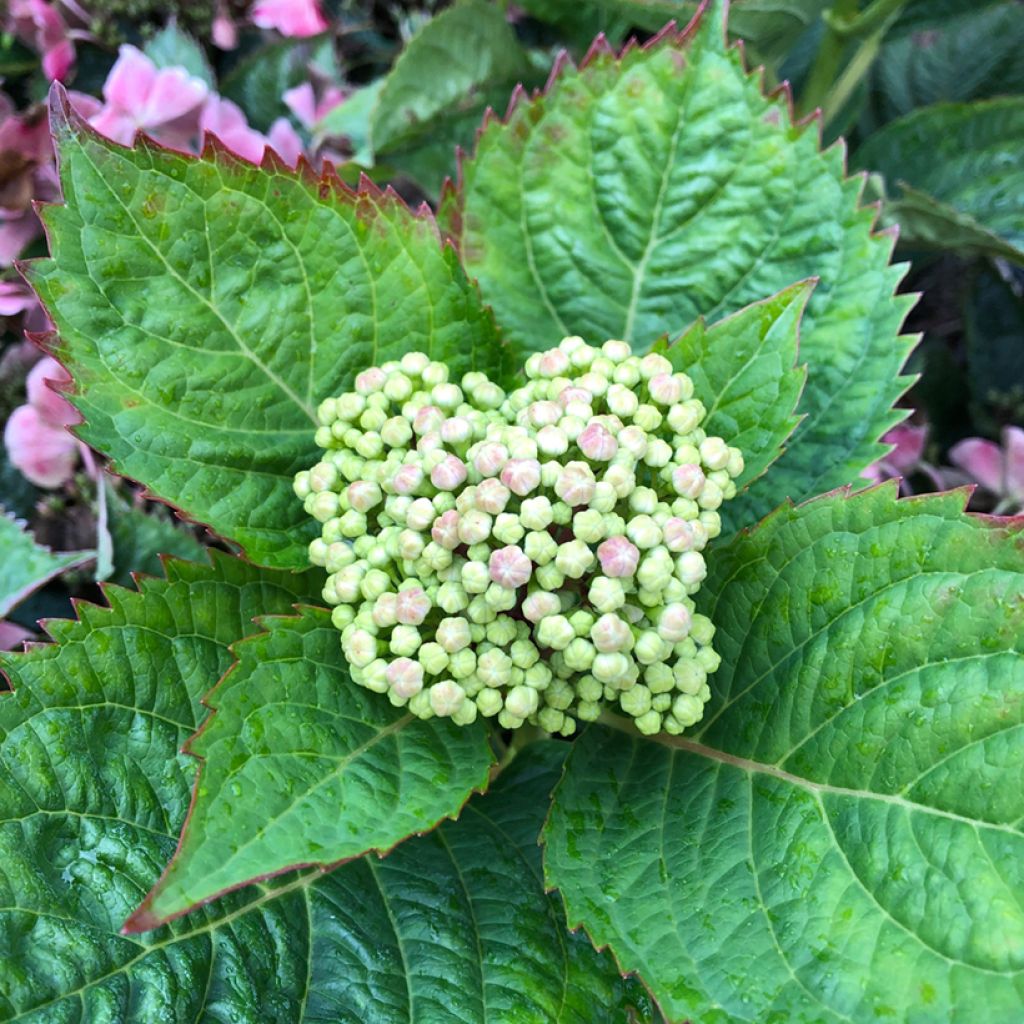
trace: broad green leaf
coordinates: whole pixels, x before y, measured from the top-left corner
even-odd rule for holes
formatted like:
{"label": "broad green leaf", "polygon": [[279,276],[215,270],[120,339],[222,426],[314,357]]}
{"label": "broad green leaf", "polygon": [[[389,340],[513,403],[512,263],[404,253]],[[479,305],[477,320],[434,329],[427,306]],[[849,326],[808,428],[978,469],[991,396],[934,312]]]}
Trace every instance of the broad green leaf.
{"label": "broad green leaf", "polygon": [[799,420],[793,415],[806,375],[797,365],[799,319],[813,290],[813,281],[792,286],[771,298],[752,305],[707,329],[700,320],[664,352],[676,368],[687,373],[695,384],[695,395],[705,402],[708,412],[703,428],[710,434],[721,436],[744,453],[745,470],[737,482],[741,489],[762,474],[781,454],[783,446]]}
{"label": "broad green leaf", "polygon": [[711,1024],[807,1020],[816,1024],[876,1020],[1011,1023],[1018,1020],[1024,988],[1024,777],[1024,535],[1020,521],[967,517],[962,492],[896,502],[894,485],[852,496],[830,495],[798,508],[786,507],[713,553],[701,608],[717,623],[715,646],[723,658],[703,724],[692,735],[655,741],[597,726],[577,742],[556,795],[546,835],[546,878],[562,890],[572,926],[582,922],[597,944],[609,943],[624,969],[639,971],[669,1017]]}
{"label": "broad green leaf", "polygon": [[110,581],[125,586],[131,585],[131,573],[162,575],[160,555],[167,555],[198,561],[202,561],[204,548],[186,528],[176,524],[164,510],[158,508],[150,510],[128,501],[112,487],[108,486],[107,492],[114,571]]}
{"label": "broad green leaf", "polygon": [[23,523],[11,518],[0,509],[0,619],[4,618],[14,607],[34,591],[67,570],[81,565],[94,557],[94,552],[84,551],[55,554],[37,544]]}
{"label": "broad green leaf", "polygon": [[974,217],[903,182],[899,187],[900,196],[885,203],[883,215],[886,222],[898,226],[900,239],[906,246],[927,250],[953,252],[966,258],[979,257],[1000,257],[1020,263],[1024,262],[1024,250],[983,225]]}
{"label": "broad green leaf", "polygon": [[302,578],[260,571],[217,555],[214,570],[169,562],[169,581],[144,580],[141,595],[109,587],[110,610],[80,605],[81,620],[52,627],[59,643],[0,660],[16,688],[0,702],[0,1018],[22,1024],[222,1024],[408,1024],[502,1024],[513,1019],[621,1024],[635,1006],[645,1021],[650,1008],[634,983],[621,981],[609,956],[596,954],[584,937],[568,935],[557,899],[543,894],[537,836],[565,747],[548,743],[525,750],[485,799],[472,801],[458,822],[405,844],[383,862],[366,858],[328,874],[308,872],[253,886],[146,937],[120,935],[120,926],[172,852],[187,809],[196,760],[177,751],[207,711],[199,701],[208,683],[232,661],[226,645],[261,612],[284,612],[297,595]]}
{"label": "broad green leaf", "polygon": [[990,98],[997,95],[1024,92],[1024,64],[1018,59],[1024,46],[1024,17],[1016,0],[981,6],[973,2],[967,11],[951,17],[934,10],[934,0],[930,0],[918,16],[888,36],[873,67],[873,83],[880,116],[887,120],[907,114],[919,107],[943,101],[965,101]]}
{"label": "broad green leaf", "polygon": [[1024,423],[1024,296],[1016,286],[1024,282],[1024,272],[1019,272],[1016,279],[1004,280],[992,271],[982,271],[974,281],[966,304],[964,323],[967,346],[967,372],[971,395],[972,420],[982,432],[995,436],[1006,423]]}
{"label": "broad green leaf", "polygon": [[372,152],[402,166],[401,152],[436,142],[439,133],[446,137],[440,177],[420,183],[438,190],[445,174],[453,172],[456,141],[469,145],[486,105],[497,95],[507,97],[517,83],[529,78],[531,70],[523,51],[501,8],[481,0],[463,0],[431,20],[411,39],[384,80],[370,122]]}
{"label": "broad green leaf", "polygon": [[443,818],[456,815],[474,790],[485,788],[493,758],[484,724],[462,728],[447,720],[420,720],[350,680],[340,649],[339,635],[325,611],[309,610],[299,619],[267,620],[268,632],[234,648],[240,662],[206,701],[215,712],[187,748],[202,760],[194,803],[174,860],[128,924],[134,930],[146,930],[228,890],[299,866],[335,864],[372,850],[386,851],[414,832],[427,831]]}
{"label": "broad green leaf", "polygon": [[542,349],[573,333],[595,341],[618,336],[645,350],[663,333],[676,334],[701,314],[714,321],[802,279],[819,276],[801,330],[801,359],[808,364],[808,380],[799,411],[806,414],[786,454],[750,489],[752,518],[788,495],[799,498],[851,480],[884,452],[876,438],[898,419],[890,407],[908,382],[898,375],[910,344],[897,333],[912,299],[892,296],[904,269],[888,265],[893,240],[872,234],[873,213],[857,205],[862,183],[844,178],[842,149],[819,151],[815,126],[794,126],[784,97],[764,98],[756,75],[745,73],[739,51],[724,46],[721,3],[714,3],[692,36],[668,35],[647,49],[632,48],[620,58],[597,49],[581,71],[565,66],[543,95],[518,103],[505,124],[493,121],[483,128],[474,157],[463,164],[461,188],[445,197],[445,217],[466,264],[511,340],[525,349]]}
{"label": "broad green leaf", "polygon": [[29,276],[59,328],[58,352],[77,382],[72,401],[86,417],[77,434],[113,460],[114,468],[240,546],[256,563],[302,568],[314,525],[290,490],[293,473],[315,461],[314,433],[318,401],[347,387],[358,369],[419,349],[447,362],[454,375],[474,368],[499,373],[503,354],[493,322],[427,213],[413,215],[395,195],[368,187],[355,194],[333,180],[286,172],[268,161],[263,170],[216,151],[201,161],[144,143],[131,151],[104,140],[75,119],[57,93],[54,118],[65,204],[44,212],[54,258],[30,265]]}
{"label": "broad green leaf", "polygon": [[[921,192],[979,224],[1018,251],[1017,259],[1024,260],[1024,170],[1020,156],[1024,140],[1024,97],[1011,97],[966,104],[935,104],[898,120],[871,136],[855,155],[858,166],[883,174],[891,185],[909,185],[908,199],[914,200]],[[957,233],[951,230],[951,241],[957,241]]]}
{"label": "broad green leaf", "polygon": [[183,67],[188,73],[204,82],[212,89],[216,86],[214,75],[203,50],[192,36],[171,22],[153,36],[145,45],[144,52],[158,68]]}

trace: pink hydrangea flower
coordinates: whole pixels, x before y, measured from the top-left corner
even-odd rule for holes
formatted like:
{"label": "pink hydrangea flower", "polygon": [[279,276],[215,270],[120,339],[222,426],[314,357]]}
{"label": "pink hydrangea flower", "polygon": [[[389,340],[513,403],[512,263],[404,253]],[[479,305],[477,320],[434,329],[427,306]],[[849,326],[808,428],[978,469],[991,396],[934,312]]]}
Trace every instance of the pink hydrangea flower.
{"label": "pink hydrangea flower", "polygon": [[616,536],[603,541],[596,551],[601,564],[603,575],[614,578],[623,578],[632,576],[636,571],[639,561],[640,553],[638,548],[624,536]]}
{"label": "pink hydrangea flower", "polygon": [[317,0],[257,0],[250,12],[250,17],[253,24],[260,28],[276,30],[285,36],[301,38],[316,35],[326,30],[328,24],[321,13]]}
{"label": "pink hydrangea flower", "polygon": [[302,144],[294,130],[285,118],[276,119],[267,136],[250,127],[244,114],[235,103],[220,96],[211,96],[203,107],[199,121],[200,130],[204,138],[208,134],[215,136],[231,152],[254,164],[261,163],[268,145],[278,153],[287,165],[295,166],[302,151]]}
{"label": "pink hydrangea flower", "polygon": [[37,363],[30,373],[27,382],[28,402],[13,411],[5,426],[4,441],[10,460],[32,484],[46,488],[57,488],[71,478],[76,464],[79,444],[65,427],[80,421],[78,415],[69,403],[47,386],[47,382],[68,382],[71,378],[56,361],[48,357]]}
{"label": "pink hydrangea flower", "polygon": [[11,31],[26,43],[42,54],[43,73],[51,80],[64,80],[75,60],[75,51],[67,23],[54,5],[43,0],[11,0],[5,24],[6,30]]}
{"label": "pink hydrangea flower", "polygon": [[283,101],[307,129],[315,130],[326,117],[330,113],[344,102],[348,95],[347,91],[335,85],[326,86],[318,100],[312,82],[305,82],[283,93]]}
{"label": "pink hydrangea flower", "polygon": [[187,148],[197,134],[199,114],[208,95],[207,85],[181,67],[159,68],[135,46],[121,45],[117,62],[112,68],[103,87],[104,107],[89,119],[91,125],[102,134],[119,143],[129,146],[138,131],[144,131],[165,144]]}
{"label": "pink hydrangea flower", "polygon": [[224,0],[218,0],[211,28],[211,35],[214,45],[223,50],[232,50],[236,48],[238,43],[238,28]]}
{"label": "pink hydrangea flower", "polygon": [[1024,509],[1024,429],[1014,426],[1004,428],[1002,435],[1002,445],[979,438],[970,438],[960,442],[951,449],[949,457],[951,462],[965,472],[971,480],[975,481],[999,499],[996,509],[996,513],[1017,512]]}
{"label": "pink hydrangea flower", "polygon": [[905,422],[888,431],[881,439],[883,443],[895,446],[890,453],[864,471],[862,477],[874,483],[901,476],[900,491],[905,494],[913,493],[907,479],[912,474],[922,474],[931,480],[936,490],[942,490],[948,485],[939,470],[923,460],[923,455],[929,431],[928,425],[917,426]]}

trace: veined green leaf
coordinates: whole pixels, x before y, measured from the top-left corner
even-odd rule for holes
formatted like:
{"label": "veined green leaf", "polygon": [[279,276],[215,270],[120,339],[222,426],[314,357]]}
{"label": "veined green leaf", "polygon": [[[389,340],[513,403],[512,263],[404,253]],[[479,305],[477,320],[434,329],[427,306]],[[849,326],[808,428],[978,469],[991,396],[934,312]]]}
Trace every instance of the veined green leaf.
{"label": "veined green leaf", "polygon": [[94,557],[94,552],[86,551],[55,554],[37,544],[25,528],[25,524],[11,518],[0,509],[0,619],[4,618],[15,606],[34,591],[67,570],[80,565]]}
{"label": "veined green leaf", "polygon": [[610,943],[623,967],[640,972],[669,1016],[713,1024],[805,1020],[824,1023],[879,1020],[1013,1023],[1018,1019],[1024,985],[1024,785],[1024,535],[1020,521],[966,517],[963,492],[896,502],[894,485],[852,496],[830,495],[798,508],[786,507],[713,553],[701,607],[718,626],[714,645],[723,657],[704,722],[693,735],[656,742],[597,726],[577,742],[556,795],[545,836],[547,881],[561,889],[572,925],[583,923],[597,944]]}
{"label": "veined green leaf", "polygon": [[[501,8],[480,0],[462,0],[433,18],[411,39],[384,80],[370,123],[373,153],[386,154],[428,141],[446,122],[471,110],[478,124],[490,91],[499,86],[506,97],[515,85],[530,74],[530,67],[520,45]],[[453,171],[454,143],[449,150],[447,172]],[[476,124],[468,129],[463,141],[470,142]]]}
{"label": "veined green leaf", "polygon": [[741,489],[762,474],[781,454],[784,444],[799,421],[794,413],[806,375],[797,365],[799,320],[813,289],[812,281],[792,286],[773,297],[750,306],[708,328],[700,320],[664,352],[676,368],[687,373],[695,384],[695,395],[707,404],[708,412],[703,428],[710,434],[721,436],[744,453],[745,470],[737,482]]}
{"label": "veined green leaf", "polygon": [[873,212],[858,207],[861,183],[844,177],[842,148],[819,151],[817,129],[793,124],[786,99],[763,97],[757,77],[744,71],[739,50],[724,45],[722,3],[713,3],[689,38],[670,33],[648,48],[633,48],[620,57],[595,49],[583,69],[563,68],[543,95],[517,104],[505,124],[492,120],[482,131],[475,155],[462,166],[461,186],[445,198],[445,217],[469,273],[476,278],[504,330],[523,349],[544,349],[570,333],[595,341],[622,337],[644,350],[663,334],[676,334],[701,314],[712,322],[804,278],[820,278],[801,326],[801,355],[809,374],[799,410],[805,416],[784,456],[751,488],[747,507],[751,520],[788,495],[798,499],[853,480],[885,451],[876,438],[900,418],[891,406],[908,382],[898,374],[911,344],[897,333],[912,299],[893,295],[904,269],[888,265],[893,240],[872,234]]}
{"label": "veined green leaf", "polygon": [[363,858],[332,873],[300,872],[234,893],[183,920],[141,937],[120,935],[120,926],[170,855],[186,813],[196,761],[177,751],[207,712],[199,701],[212,679],[232,662],[227,643],[254,628],[253,615],[286,611],[303,590],[304,578],[264,571],[216,554],[213,569],[170,561],[167,581],[144,580],[139,594],[108,587],[111,609],[80,605],[81,622],[50,623],[57,643],[0,659],[16,690],[0,698],[0,1019],[21,1024],[216,1024],[230,1019],[241,1024],[500,1024],[517,1019],[589,1024],[649,1019],[650,1005],[636,983],[621,981],[609,956],[596,954],[584,937],[568,935],[557,899],[543,894],[536,839],[565,748],[550,742],[524,751],[487,798],[472,801],[459,821],[403,845],[384,861]]}
{"label": "veined green leaf", "polygon": [[[1003,254],[1024,262],[1024,162],[1019,158],[1024,141],[1024,97],[1007,97],[964,104],[936,104],[903,117],[871,136],[855,155],[858,166],[883,174],[891,186],[906,184],[909,188],[904,202],[913,201],[912,213],[922,207],[920,192],[997,236],[1005,243]],[[951,227],[949,234],[951,243],[958,241],[959,233]]]}
{"label": "veined green leaf", "polygon": [[336,181],[283,171],[270,160],[260,169],[216,150],[200,161],[143,143],[130,150],[104,140],[74,118],[57,92],[54,118],[65,204],[45,210],[53,258],[30,265],[29,276],[59,328],[58,354],[75,378],[77,392],[70,398],[87,419],[76,433],[112,459],[115,469],[243,547],[250,559],[271,566],[303,567],[314,526],[291,491],[292,474],[315,461],[314,434],[317,402],[345,388],[359,369],[418,349],[446,362],[454,375],[476,368],[499,376],[503,353],[492,321],[449,247],[442,247],[430,214],[413,215],[396,196],[367,186],[355,194]]}
{"label": "veined green leaf", "polygon": [[459,727],[449,720],[417,718],[351,681],[340,648],[340,637],[325,611],[309,610],[301,618],[265,620],[270,631],[234,648],[240,662],[206,701],[215,712],[187,748],[202,760],[194,802],[175,858],[128,925],[133,930],[146,930],[230,889],[301,866],[335,864],[373,850],[386,851],[413,833],[432,829],[442,818],[456,815],[474,790],[485,788],[493,759],[485,725]]}

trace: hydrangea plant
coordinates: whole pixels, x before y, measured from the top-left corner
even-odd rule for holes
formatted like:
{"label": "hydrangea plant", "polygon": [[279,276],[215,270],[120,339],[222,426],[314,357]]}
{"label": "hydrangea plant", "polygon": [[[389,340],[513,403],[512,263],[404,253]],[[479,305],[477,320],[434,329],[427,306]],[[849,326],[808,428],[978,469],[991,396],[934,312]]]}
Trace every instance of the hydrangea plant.
{"label": "hydrangea plant", "polygon": [[164,577],[106,589],[107,607],[79,605],[77,621],[49,621],[52,643],[1,660],[14,691],[0,700],[0,883],[6,971],[0,976],[0,1017],[20,1021],[700,1021],[1017,1021],[1024,978],[1022,723],[1024,592],[1021,522],[966,514],[964,491],[899,500],[895,481],[866,488],[860,474],[884,454],[912,340],[899,333],[913,298],[895,294],[903,274],[836,145],[822,151],[815,123],[794,123],[785,93],[769,96],[724,37],[725,3],[709,2],[692,24],[616,55],[600,39],[578,68],[560,59],[541,93],[515,93],[504,119],[489,115],[434,217],[365,182],[356,190],[268,153],[258,168],[211,142],[198,160],[141,138],[129,149],[96,135],[55,91],[51,108],[64,203],[43,210],[52,256],[24,268],[58,329],[46,345],[71,374],[78,437],[225,543],[206,566],[168,559]]}

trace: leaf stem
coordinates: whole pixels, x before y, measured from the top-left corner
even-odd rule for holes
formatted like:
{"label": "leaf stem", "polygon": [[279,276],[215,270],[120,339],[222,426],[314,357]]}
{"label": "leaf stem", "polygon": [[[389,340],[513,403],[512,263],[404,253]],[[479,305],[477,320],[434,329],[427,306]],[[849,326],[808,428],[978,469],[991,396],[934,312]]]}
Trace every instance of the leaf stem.
{"label": "leaf stem", "polygon": [[820,45],[801,97],[800,110],[806,115],[821,105],[837,76],[845,50],[846,41],[844,36],[834,28],[834,23],[854,19],[858,13],[858,0],[834,0],[833,6],[825,18],[825,33]]}

